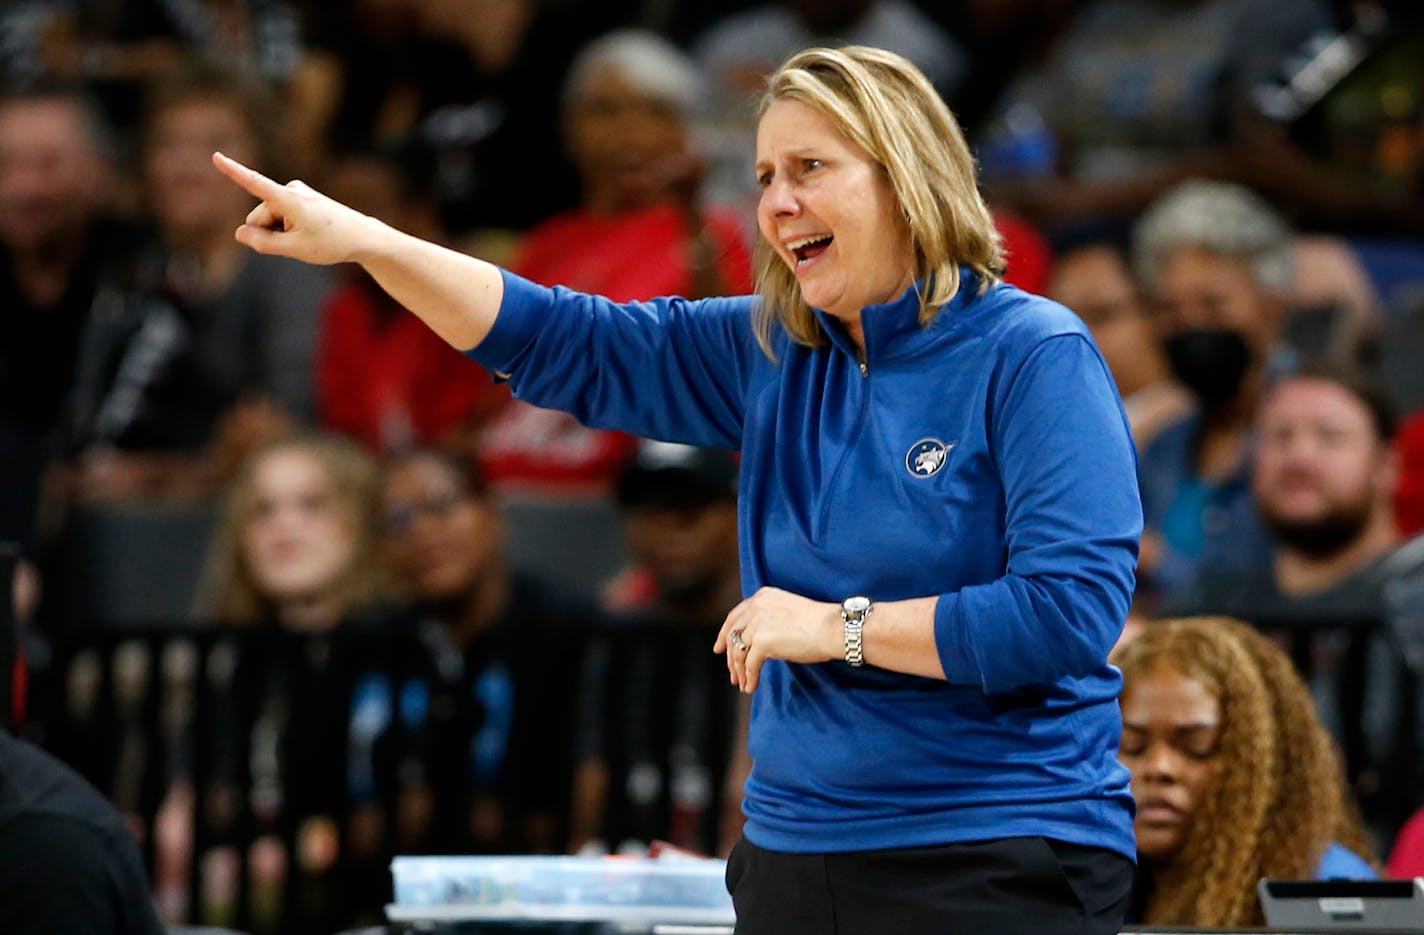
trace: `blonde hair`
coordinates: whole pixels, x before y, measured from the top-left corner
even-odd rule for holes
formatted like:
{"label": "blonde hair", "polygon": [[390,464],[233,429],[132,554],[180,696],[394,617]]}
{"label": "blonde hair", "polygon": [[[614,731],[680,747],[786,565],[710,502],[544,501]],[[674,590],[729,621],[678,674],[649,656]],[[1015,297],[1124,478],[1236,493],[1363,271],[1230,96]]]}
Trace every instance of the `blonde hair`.
{"label": "blonde hair", "polygon": [[1308,690],[1285,653],[1250,626],[1228,617],[1197,617],[1152,622],[1114,654],[1113,661],[1124,673],[1124,697],[1136,679],[1162,665],[1201,682],[1217,699],[1222,711],[1218,754],[1221,771],[1215,787],[1200,804],[1179,856],[1156,869],[1144,920],[1146,924],[1206,927],[1258,926],[1264,923],[1254,888],[1262,877],[1298,879],[1314,877],[1325,849],[1338,842],[1366,859],[1373,850],[1361,825],[1334,742],[1321,723]]}
{"label": "blonde hair", "polygon": [[[883,168],[902,208],[914,245],[922,327],[927,325],[959,290],[961,263],[979,274],[981,294],[1003,275],[1005,263],[1001,238],[976,183],[974,160],[957,121],[925,75],[907,59],[890,51],[864,46],[849,46],[838,49],[812,48],[793,55],[770,77],[758,111],[761,116],[778,100],[794,100],[820,112]],[[802,295],[794,274],[764,238],[758,238],[755,253],[756,282],[763,301],[755,322],[757,340],[773,359],[772,336],[777,323],[797,342],[811,347],[825,343],[827,337]]]}
{"label": "blonde hair", "polygon": [[199,614],[223,623],[250,624],[273,620],[276,607],[255,580],[245,554],[243,539],[254,513],[256,502],[255,480],[258,469],[266,459],[278,453],[297,452],[310,456],[319,464],[330,485],[336,502],[352,533],[352,557],[333,586],[340,606],[347,612],[372,605],[387,593],[379,559],[378,538],[380,510],[379,481],[376,465],[367,453],[351,440],[336,436],[313,433],[294,435],[263,446],[247,458],[228,489],[205,572]]}

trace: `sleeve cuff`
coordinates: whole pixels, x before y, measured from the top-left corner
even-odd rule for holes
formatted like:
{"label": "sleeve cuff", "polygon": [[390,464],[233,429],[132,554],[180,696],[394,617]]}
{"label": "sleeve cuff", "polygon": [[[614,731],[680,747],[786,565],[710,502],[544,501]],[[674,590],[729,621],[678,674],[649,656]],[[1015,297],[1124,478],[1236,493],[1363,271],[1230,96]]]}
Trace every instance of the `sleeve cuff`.
{"label": "sleeve cuff", "polygon": [[537,335],[541,317],[548,312],[554,301],[554,291],[501,268],[504,287],[503,299],[493,326],[484,339],[476,346],[464,352],[466,356],[505,379],[512,374],[524,351]]}
{"label": "sleeve cuff", "polygon": [[964,619],[961,594],[947,593],[939,596],[935,612],[935,640],[937,652],[947,681],[952,684],[965,684],[982,685],[983,677],[970,637],[968,622]]}

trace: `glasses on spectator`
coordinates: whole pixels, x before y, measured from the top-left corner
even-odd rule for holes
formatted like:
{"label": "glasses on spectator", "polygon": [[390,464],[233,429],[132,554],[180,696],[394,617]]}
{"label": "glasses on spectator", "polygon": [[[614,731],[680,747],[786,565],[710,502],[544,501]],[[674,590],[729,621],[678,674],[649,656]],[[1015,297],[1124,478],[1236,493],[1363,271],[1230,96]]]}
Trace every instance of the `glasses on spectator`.
{"label": "glasses on spectator", "polygon": [[456,506],[468,499],[468,495],[460,491],[451,491],[446,493],[433,495],[417,501],[391,504],[386,510],[384,520],[386,531],[394,533],[406,533],[420,517],[438,520],[446,518]]}

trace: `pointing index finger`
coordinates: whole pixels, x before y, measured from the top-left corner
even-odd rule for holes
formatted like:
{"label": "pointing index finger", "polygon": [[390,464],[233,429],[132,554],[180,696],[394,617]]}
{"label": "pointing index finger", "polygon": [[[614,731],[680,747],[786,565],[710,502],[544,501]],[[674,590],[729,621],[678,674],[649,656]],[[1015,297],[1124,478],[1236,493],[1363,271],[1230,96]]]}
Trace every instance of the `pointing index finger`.
{"label": "pointing index finger", "polygon": [[211,158],[216,168],[250,194],[262,201],[270,201],[280,198],[285,189],[273,180],[219,152],[215,152]]}

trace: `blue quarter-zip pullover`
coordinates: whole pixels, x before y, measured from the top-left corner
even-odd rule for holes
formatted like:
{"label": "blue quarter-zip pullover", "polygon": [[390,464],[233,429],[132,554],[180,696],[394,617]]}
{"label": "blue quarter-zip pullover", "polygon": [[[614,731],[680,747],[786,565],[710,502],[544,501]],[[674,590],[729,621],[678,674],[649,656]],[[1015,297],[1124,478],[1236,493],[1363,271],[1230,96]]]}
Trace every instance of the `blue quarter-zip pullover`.
{"label": "blue quarter-zip pullover", "polygon": [[[820,317],[832,343],[808,349],[779,334],[774,363],[757,346],[749,323],[758,298],[664,299],[623,305],[505,275],[505,299],[491,333],[469,356],[510,379],[517,397],[570,412],[586,423],[670,441],[741,449],[740,556],[744,594],[769,584],[823,602],[861,593],[881,602],[938,595],[934,637],[947,682],[833,661],[816,665],[767,661],[753,705],[745,835],[760,847],[791,852],[829,852],[933,845],[1025,835],[1042,835],[1135,856],[1128,772],[1118,763],[1120,674],[1105,662],[1128,612],[1142,522],[1132,441],[1112,379],[1084,324],[1058,304],[998,282],[979,295],[980,280],[966,269],[960,292],[922,329],[914,288],[895,301],[863,309],[864,362],[836,320]],[[874,615],[863,637],[874,652]]]}

